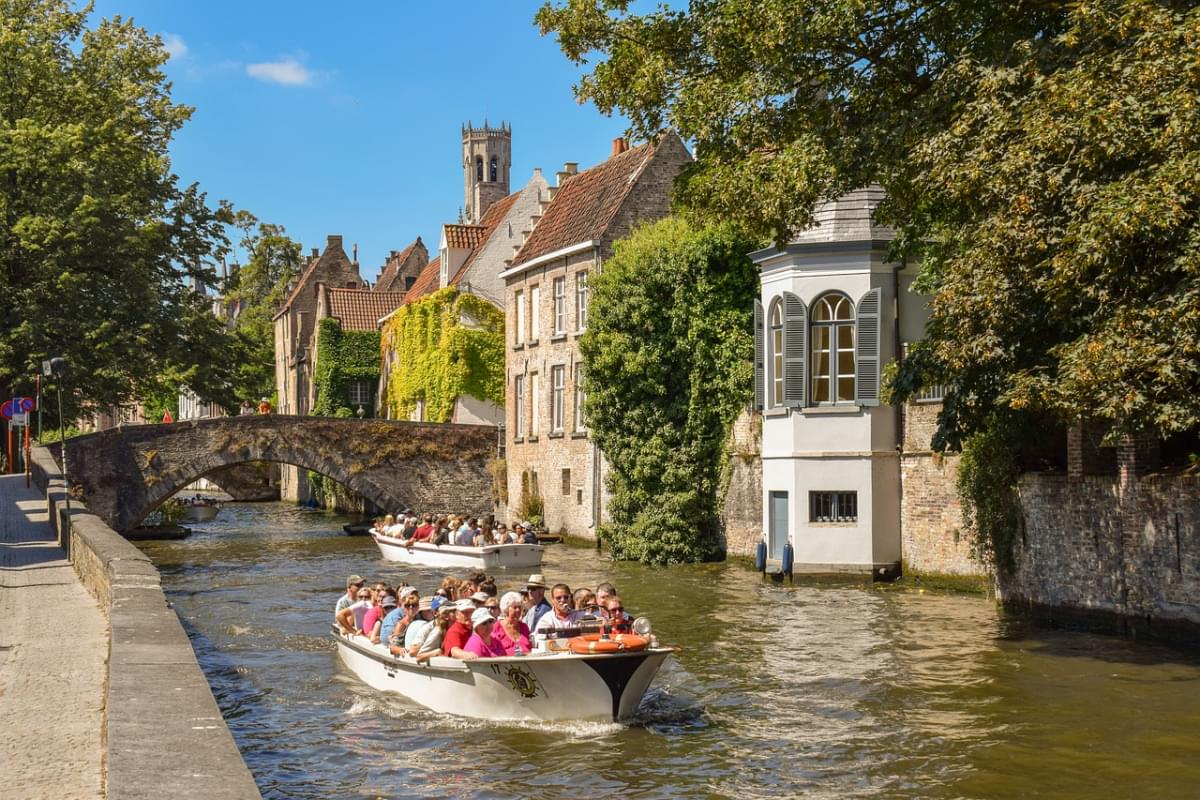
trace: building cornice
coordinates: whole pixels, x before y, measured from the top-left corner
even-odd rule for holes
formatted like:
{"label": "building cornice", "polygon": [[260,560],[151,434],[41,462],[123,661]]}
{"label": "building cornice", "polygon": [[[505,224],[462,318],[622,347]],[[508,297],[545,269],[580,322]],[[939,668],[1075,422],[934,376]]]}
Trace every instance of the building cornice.
{"label": "building cornice", "polygon": [[598,240],[588,240],[547,253],[512,267],[500,273],[499,278],[507,280],[537,266],[555,259],[579,253],[598,246]]}

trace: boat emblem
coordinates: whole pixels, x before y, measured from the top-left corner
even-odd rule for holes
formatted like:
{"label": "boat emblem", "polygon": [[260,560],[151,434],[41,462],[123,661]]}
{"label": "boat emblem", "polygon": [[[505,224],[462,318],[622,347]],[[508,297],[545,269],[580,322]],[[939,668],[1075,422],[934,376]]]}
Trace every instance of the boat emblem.
{"label": "boat emblem", "polygon": [[525,698],[530,699],[537,697],[541,689],[539,682],[530,670],[521,666],[510,666],[507,670],[507,678],[511,688]]}

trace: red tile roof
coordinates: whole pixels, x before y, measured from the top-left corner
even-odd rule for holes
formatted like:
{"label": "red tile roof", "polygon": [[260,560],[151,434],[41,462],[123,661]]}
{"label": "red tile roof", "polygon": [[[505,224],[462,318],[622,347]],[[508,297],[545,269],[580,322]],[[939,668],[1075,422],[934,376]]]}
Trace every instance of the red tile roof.
{"label": "red tile roof", "polygon": [[397,272],[418,245],[424,245],[419,235],[416,240],[393,257],[389,257],[385,263],[385,265],[376,282],[376,287],[382,287],[381,291],[386,290],[394,280]]}
{"label": "red tile roof", "polygon": [[424,296],[431,294],[439,288],[438,283],[440,271],[440,257],[430,261],[418,276],[413,284],[405,294],[403,304],[407,305],[415,302]]}
{"label": "red tile roof", "polygon": [[570,177],[558,188],[552,201],[511,263],[515,267],[538,257],[575,244],[601,238],[616,214],[644,166],[651,158],[662,140],[658,139],[612,157],[596,166]]}
{"label": "red tile roof", "polygon": [[489,241],[520,195],[519,191],[491,204],[478,224],[484,231],[478,243],[456,273],[451,280],[451,285],[459,285],[467,270],[473,263],[480,252]]}
{"label": "red tile roof", "polygon": [[482,239],[485,229],[482,225],[448,224],[443,226],[448,249],[474,249]]}
{"label": "red tile roof", "polygon": [[371,331],[378,329],[378,321],[400,306],[405,296],[404,292],[375,291],[364,289],[345,289],[326,287],[329,315],[338,318],[344,330]]}

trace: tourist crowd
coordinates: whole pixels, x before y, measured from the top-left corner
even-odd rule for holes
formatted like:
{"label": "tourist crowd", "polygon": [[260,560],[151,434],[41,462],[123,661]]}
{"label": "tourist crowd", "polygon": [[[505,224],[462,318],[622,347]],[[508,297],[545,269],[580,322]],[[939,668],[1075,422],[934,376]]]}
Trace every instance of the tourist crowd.
{"label": "tourist crowd", "polygon": [[507,544],[537,544],[537,537],[529,521],[510,526],[463,515],[451,515],[435,516],[428,513],[420,517],[406,510],[398,515],[389,514],[382,518],[374,520],[373,532],[408,542],[426,542],[438,545],[481,546]]}
{"label": "tourist crowd", "polygon": [[546,640],[574,636],[587,627],[613,633],[630,633],[631,620],[611,583],[601,583],[596,589],[580,588],[573,591],[564,582],[548,586],[541,574],[531,575],[523,588],[500,594],[493,578],[480,572],[462,579],[446,576],[434,592],[423,597],[416,587],[403,584],[395,589],[382,581],[369,585],[358,574],[349,576],[346,593],[336,602],[335,619],[343,633],[365,636],[373,643],[386,645],[392,654],[426,661],[435,656],[469,659],[527,654]]}

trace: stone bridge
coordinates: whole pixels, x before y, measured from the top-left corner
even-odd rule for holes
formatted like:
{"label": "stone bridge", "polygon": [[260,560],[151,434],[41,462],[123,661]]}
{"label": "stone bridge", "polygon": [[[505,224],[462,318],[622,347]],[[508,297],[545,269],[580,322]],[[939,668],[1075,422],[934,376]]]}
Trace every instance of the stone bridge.
{"label": "stone bridge", "polygon": [[116,428],[67,440],[68,468],[74,492],[81,493],[90,510],[119,532],[134,528],[161,503],[194,480],[235,464],[258,461],[292,464],[328,476],[381,508],[394,509],[405,506],[435,513],[463,512],[485,516],[494,509],[489,464],[496,456],[497,428],[486,426],[275,415],[248,415],[232,417]]}

